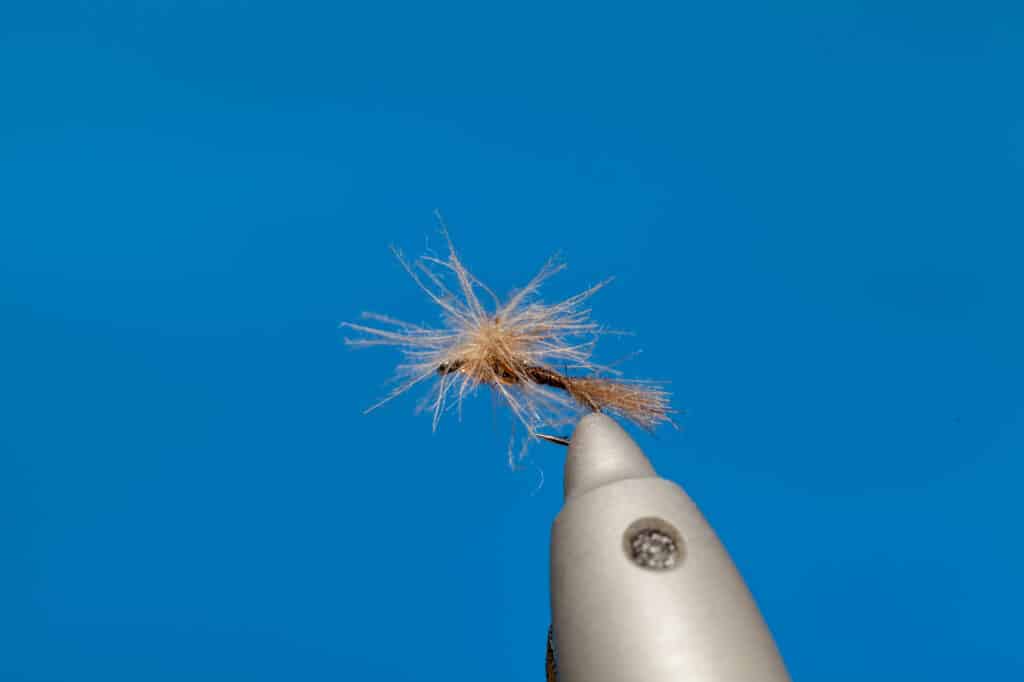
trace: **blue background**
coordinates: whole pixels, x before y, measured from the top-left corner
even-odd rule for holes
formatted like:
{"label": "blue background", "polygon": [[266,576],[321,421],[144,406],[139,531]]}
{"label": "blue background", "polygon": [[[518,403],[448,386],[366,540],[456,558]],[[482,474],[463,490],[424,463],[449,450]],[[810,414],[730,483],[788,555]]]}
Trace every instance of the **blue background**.
{"label": "blue background", "polygon": [[0,679],[31,682],[173,680],[541,680],[547,623],[547,539],[560,499],[562,450],[540,443],[519,472],[506,467],[507,419],[483,394],[431,435],[429,417],[412,415],[417,394],[364,417],[360,411],[380,396],[397,355],[385,350],[349,351],[336,325],[368,309],[432,324],[436,314],[387,252],[392,243],[412,254],[440,245],[431,210],[442,209],[465,261],[497,291],[519,286],[556,250],[571,264],[546,290],[551,298],[567,296],[611,274],[617,279],[592,302],[596,319],[637,335],[601,343],[600,360],[644,351],[623,366],[631,376],[671,380],[684,430],[636,435],[662,473],[684,484],[719,531],[753,590],[796,680],[1021,679],[1024,416],[1022,181],[1024,177],[1024,22],[1016,3],[878,2],[614,5],[85,2],[4,4],[0,20]]}

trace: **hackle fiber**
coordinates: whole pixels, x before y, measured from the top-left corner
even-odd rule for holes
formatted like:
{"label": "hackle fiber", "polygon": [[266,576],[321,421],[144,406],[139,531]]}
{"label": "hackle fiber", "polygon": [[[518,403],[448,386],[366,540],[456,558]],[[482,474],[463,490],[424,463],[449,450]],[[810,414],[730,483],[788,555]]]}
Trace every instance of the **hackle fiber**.
{"label": "hackle fiber", "polygon": [[464,266],[445,231],[448,255],[444,260],[427,254],[411,262],[396,250],[395,256],[422,291],[440,308],[442,323],[438,328],[428,328],[373,313],[362,314],[378,326],[349,323],[341,325],[360,333],[361,337],[344,340],[351,346],[394,346],[402,352],[403,360],[396,368],[396,385],[384,398],[366,411],[373,410],[424,381],[433,380],[432,388],[419,408],[431,411],[435,430],[442,414],[484,384],[495,391],[532,436],[541,428],[566,424],[582,410],[609,412],[649,429],[663,422],[671,424],[669,395],[658,383],[611,378],[619,373],[590,360],[598,337],[605,331],[590,318],[590,310],[582,306],[610,280],[605,280],[559,303],[544,303],[538,297],[540,285],[566,266],[553,258],[523,287],[502,300]]}

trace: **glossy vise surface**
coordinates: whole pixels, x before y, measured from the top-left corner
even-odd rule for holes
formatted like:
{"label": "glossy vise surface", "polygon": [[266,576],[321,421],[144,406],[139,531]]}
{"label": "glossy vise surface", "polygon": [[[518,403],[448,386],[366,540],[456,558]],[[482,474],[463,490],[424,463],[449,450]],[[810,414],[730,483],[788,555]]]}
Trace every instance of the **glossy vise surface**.
{"label": "glossy vise surface", "polygon": [[788,682],[788,676],[772,638],[746,586],[721,543],[690,497],[675,483],[659,478],[643,451],[615,421],[603,414],[590,414],[581,419],[572,438],[565,467],[565,503],[553,526],[551,546],[551,584],[552,618],[559,682]]}

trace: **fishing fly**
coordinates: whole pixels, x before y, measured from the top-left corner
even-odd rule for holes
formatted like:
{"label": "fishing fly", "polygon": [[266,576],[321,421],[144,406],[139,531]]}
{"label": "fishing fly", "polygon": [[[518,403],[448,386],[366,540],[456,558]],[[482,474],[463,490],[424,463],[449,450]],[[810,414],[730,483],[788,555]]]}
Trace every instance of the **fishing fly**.
{"label": "fishing fly", "polygon": [[566,267],[557,257],[550,259],[526,285],[501,299],[464,266],[443,223],[440,228],[447,247],[447,258],[425,255],[411,261],[393,247],[396,258],[421,291],[439,308],[441,323],[438,327],[425,327],[374,313],[362,313],[365,324],[346,322],[341,325],[359,334],[344,341],[352,347],[393,346],[403,354],[395,373],[396,386],[366,412],[370,412],[425,381],[433,384],[418,410],[432,413],[434,430],[448,408],[458,407],[481,386],[487,386],[506,404],[530,437],[566,444],[565,438],[541,433],[540,429],[555,428],[571,422],[582,410],[615,414],[650,430],[662,423],[672,424],[670,395],[658,382],[623,379],[617,369],[593,363],[592,356],[597,339],[608,332],[591,319],[586,302],[611,281],[607,279],[567,299],[551,304],[542,301],[538,293],[543,283]]}

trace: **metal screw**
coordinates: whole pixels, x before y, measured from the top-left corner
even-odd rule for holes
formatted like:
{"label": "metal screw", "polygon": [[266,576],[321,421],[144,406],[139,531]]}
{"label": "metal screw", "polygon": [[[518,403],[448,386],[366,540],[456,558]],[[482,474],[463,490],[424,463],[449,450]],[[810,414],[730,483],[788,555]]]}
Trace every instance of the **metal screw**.
{"label": "metal screw", "polygon": [[666,570],[676,566],[681,557],[680,545],[669,526],[658,519],[657,523],[649,524],[637,522],[627,532],[626,543],[627,553],[634,563],[642,567],[657,570]]}

